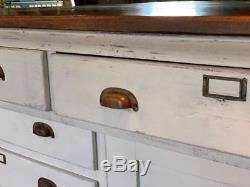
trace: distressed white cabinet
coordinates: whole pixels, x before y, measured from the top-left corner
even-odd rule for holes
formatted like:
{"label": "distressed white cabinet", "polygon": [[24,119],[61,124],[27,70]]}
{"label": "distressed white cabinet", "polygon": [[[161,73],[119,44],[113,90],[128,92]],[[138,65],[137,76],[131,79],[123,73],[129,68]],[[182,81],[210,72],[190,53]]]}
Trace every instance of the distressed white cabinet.
{"label": "distressed white cabinet", "polygon": [[[19,185],[27,187],[37,186],[40,178],[48,183],[53,182],[59,187],[166,187],[250,187],[250,119],[249,82],[250,78],[249,51],[250,41],[249,37],[242,38],[211,36],[189,36],[181,35],[110,33],[86,32],[0,29],[0,55],[1,59],[0,66],[0,183],[0,187],[15,187]],[[141,161],[152,160],[146,176],[140,176],[141,166],[139,172],[103,172],[101,165],[103,160],[113,161],[116,156],[122,156],[129,160]]]}

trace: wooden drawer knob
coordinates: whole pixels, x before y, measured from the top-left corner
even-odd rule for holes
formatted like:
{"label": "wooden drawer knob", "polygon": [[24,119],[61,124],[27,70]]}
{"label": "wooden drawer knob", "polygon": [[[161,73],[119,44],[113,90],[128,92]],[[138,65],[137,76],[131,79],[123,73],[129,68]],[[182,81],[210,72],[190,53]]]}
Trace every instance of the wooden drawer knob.
{"label": "wooden drawer knob", "polygon": [[39,122],[35,122],[33,125],[33,134],[34,134],[41,137],[49,137],[53,138],[55,137],[53,129],[47,124],[45,123]]}
{"label": "wooden drawer knob", "polygon": [[5,75],[3,70],[1,66],[0,67],[0,80],[1,78],[4,82],[5,80]]}
{"label": "wooden drawer knob", "polygon": [[55,183],[52,181],[48,179],[44,178],[40,178],[38,181],[38,187],[57,187]]}
{"label": "wooden drawer knob", "polygon": [[137,100],[135,96],[130,91],[123,89],[119,88],[115,88],[111,87],[112,88],[107,88],[102,91],[100,98],[100,104],[105,107],[116,109],[126,109],[131,108],[135,111],[138,111],[139,108]]}

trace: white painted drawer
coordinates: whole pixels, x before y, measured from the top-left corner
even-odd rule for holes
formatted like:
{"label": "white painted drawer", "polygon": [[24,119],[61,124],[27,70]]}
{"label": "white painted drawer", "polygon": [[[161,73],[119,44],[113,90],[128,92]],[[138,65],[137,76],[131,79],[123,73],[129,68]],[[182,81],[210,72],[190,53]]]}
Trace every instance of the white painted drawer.
{"label": "white painted drawer", "polygon": [[27,106],[42,110],[49,110],[49,105],[48,84],[47,67],[45,57],[43,51],[28,50],[22,49],[4,48],[0,48],[0,60],[1,58],[0,66],[4,72],[5,80],[0,79],[0,100],[18,104]]}
{"label": "white painted drawer", "polygon": [[[96,169],[96,138],[95,133],[90,131],[77,128],[67,125],[50,121],[45,120],[14,112],[2,109],[0,109],[1,128],[0,133],[0,140],[5,141],[24,148],[67,162],[82,167],[90,169]],[[45,137],[39,136],[33,133],[33,124],[36,122],[42,122],[48,124],[52,129],[54,133],[54,138],[50,137]]]}
{"label": "white painted drawer", "polygon": [[[250,156],[250,149],[245,148],[250,146],[250,138],[249,134],[250,126],[250,102],[249,91],[247,92],[246,101],[219,100],[214,98],[204,97],[202,92],[203,88],[203,75],[208,75],[238,78],[245,78],[250,80],[250,71],[241,69],[191,65],[183,65],[179,64],[150,62],[122,59],[57,54],[51,55],[51,84],[53,99],[53,105],[56,113],[67,116],[103,124],[128,130],[137,131],[151,135],[215,149],[227,152]],[[116,87],[126,89],[132,92],[137,98],[139,105],[139,111],[135,112],[130,109],[122,110],[106,108],[100,105],[100,96],[103,90],[109,87]],[[211,93],[215,92],[219,94],[236,95],[239,93],[239,82],[235,82],[222,80],[215,81],[211,79],[210,90]]]}
{"label": "white painted drawer", "polygon": [[151,187],[157,184],[157,186],[191,187],[248,187],[250,183],[250,171],[248,170],[235,167],[224,164],[206,160],[182,154],[177,153],[154,147],[142,144],[136,144],[136,159],[145,161],[146,160],[151,160],[151,164],[149,168],[148,173],[144,176],[140,176],[140,187]]}
{"label": "white painted drawer", "polygon": [[[108,174],[108,178],[109,186],[114,187],[121,183],[121,187],[126,187],[126,183],[133,187],[137,186],[142,187],[150,187],[154,186],[159,187],[232,187],[249,187],[250,181],[250,170],[240,168],[216,162],[182,154],[171,151],[132,141],[125,140],[114,137],[106,136],[107,158],[111,164],[115,156],[125,156],[127,165],[131,159],[133,160],[144,161],[144,165],[145,167],[145,161],[150,160],[151,162],[146,173],[145,168],[141,164],[138,174],[134,172],[114,172],[112,169]],[[143,173],[145,175],[139,175]]]}
{"label": "white painted drawer", "polygon": [[[45,165],[39,164],[36,162],[29,160],[6,151],[0,149],[0,154],[4,155],[6,159],[6,164],[0,162],[0,171],[1,175],[0,186],[3,187],[15,187],[19,186],[28,187],[34,187],[38,186],[38,182],[40,178],[44,178],[54,183],[58,187],[98,187],[98,183],[96,181],[86,178],[74,176],[63,172],[54,168],[51,168]],[[46,185],[49,186],[51,185]]]}

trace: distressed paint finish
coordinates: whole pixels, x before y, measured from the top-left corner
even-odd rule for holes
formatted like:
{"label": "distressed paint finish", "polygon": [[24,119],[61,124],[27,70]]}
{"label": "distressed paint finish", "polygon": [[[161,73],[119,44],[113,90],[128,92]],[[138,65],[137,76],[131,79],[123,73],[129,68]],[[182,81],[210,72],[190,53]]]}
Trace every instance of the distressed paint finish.
{"label": "distressed paint finish", "polygon": [[7,151],[0,149],[0,153],[4,154],[6,155],[7,165],[0,165],[0,174],[5,177],[1,177],[0,186],[7,187],[15,187],[19,186],[32,187],[37,186],[38,179],[42,177],[47,178],[54,182],[57,186],[64,187],[74,186],[75,187],[98,187],[98,183],[96,181],[83,177],[76,176],[69,173],[66,173],[61,170],[55,169],[57,168],[52,168],[47,165],[41,164],[32,160],[30,160]]}
{"label": "distressed paint finish", "polygon": [[136,151],[137,159],[146,160],[151,160],[152,162],[151,166],[147,175],[140,178],[141,187],[150,187],[156,184],[159,186],[166,186],[163,184],[168,184],[169,186],[180,187],[186,186],[191,187],[248,187],[250,183],[250,174],[249,170],[241,169],[215,162],[193,157],[164,150],[155,147],[136,143]]}
{"label": "distressed paint finish", "polygon": [[[80,119],[127,130],[134,131],[177,141],[241,155],[250,156],[250,152],[246,147],[250,146],[250,141],[248,133],[249,119],[248,111],[250,110],[249,97],[250,91],[247,95],[247,101],[238,101],[220,100],[202,96],[203,74],[218,76],[250,79],[250,71],[248,70],[207,66],[183,65],[171,63],[151,63],[147,61],[139,61],[94,57],[56,54],[51,56],[51,86],[53,90],[54,109],[57,114]],[[105,88],[113,86],[129,90],[136,96],[140,108],[138,112],[131,110],[119,110],[106,108],[100,105],[99,101],[100,95]],[[219,84],[213,84],[213,88],[218,88],[222,94],[227,95],[239,91],[239,87],[225,83],[222,88],[223,81]],[[61,85],[61,80],[65,81]]]}
{"label": "distressed paint finish", "polygon": [[214,36],[181,35],[154,34],[129,34],[97,32],[62,31],[42,30],[5,29],[0,29],[0,38],[1,46],[22,48],[71,53],[118,57],[153,60],[178,62],[182,63],[212,65],[236,67],[250,68],[249,57],[250,45],[250,41],[249,37],[236,37]]}
{"label": "distressed paint finish", "polygon": [[[240,68],[249,68],[249,37],[233,37],[168,35],[105,33],[91,32],[20,30],[0,29],[0,42],[2,46],[27,49],[49,51],[48,57],[52,82],[51,87],[52,94],[59,97],[52,98],[53,104],[51,112],[40,111],[33,108],[0,101],[1,108],[8,108],[17,112],[6,111],[0,108],[0,114],[4,120],[3,128],[7,131],[2,131],[0,141],[2,147],[28,157],[56,167],[63,168],[66,173],[77,174],[77,182],[83,176],[98,180],[101,186],[122,184],[127,187],[128,181],[132,183],[128,186],[150,187],[156,184],[165,184],[166,180],[173,186],[181,186],[232,187],[248,187],[250,163],[248,148],[249,146],[248,129],[249,93],[246,102],[224,101],[202,97],[202,77],[204,73],[211,75],[236,77],[249,79],[249,71]],[[112,137],[104,137],[98,140],[98,152],[94,154],[104,159],[106,150],[108,159],[117,154],[124,154],[130,158],[143,159],[151,159],[153,163],[152,168],[146,177],[139,178],[129,172],[123,175],[115,173],[110,174],[106,179],[106,174],[99,170],[95,171],[92,160],[84,157],[94,158],[93,151],[84,148],[91,146],[94,141],[92,131],[97,131],[104,134],[119,137],[119,139]],[[133,111],[126,110],[124,115],[111,109],[101,108],[104,115],[100,117],[99,104],[100,91],[106,86],[113,86],[126,87],[136,95],[140,106],[138,118]],[[29,145],[35,136],[29,137],[32,132],[33,119],[44,121],[52,125],[56,132],[56,137],[61,138],[61,142],[50,147],[57,151],[52,153],[45,150],[48,146],[48,141],[39,142],[39,146]],[[219,81],[211,83],[211,90],[223,94],[238,95],[238,84]],[[68,151],[74,149],[70,158],[79,156],[79,162],[70,163],[67,155],[60,154],[65,151],[66,146]],[[180,114],[183,119],[169,118],[171,111]],[[77,55],[54,55],[52,51],[81,54]],[[89,102],[86,106],[92,106],[94,110],[84,112],[85,101]],[[66,141],[65,136],[58,137],[58,133],[63,134],[70,134],[71,138]],[[103,56],[124,57],[129,59],[104,58]],[[150,120],[149,116],[159,116],[156,122]],[[76,147],[72,147],[72,137],[76,138]],[[61,172],[57,170],[51,175],[55,178]],[[84,54],[102,56],[98,58],[84,56]],[[92,135],[92,142],[82,131]],[[153,60],[149,61],[132,60],[133,58]],[[65,181],[69,175],[63,174]],[[139,142],[152,145],[153,146],[139,144]],[[84,145],[79,139],[86,140]],[[63,105],[69,107],[67,112]],[[183,63],[168,63],[167,61]],[[86,114],[92,118],[86,119]],[[156,100],[158,106],[153,105]],[[46,170],[51,168],[46,165]],[[213,67],[213,65],[225,67]],[[45,80],[49,76],[45,74]],[[134,117],[130,118],[131,112]],[[32,144],[38,143],[34,140]],[[20,141],[16,142],[17,137]]]}
{"label": "distressed paint finish", "polygon": [[[152,160],[147,175],[138,177],[137,187],[151,187],[156,185],[159,186],[168,186],[181,187],[185,186],[192,187],[198,187],[202,186],[207,187],[248,187],[250,182],[250,171],[207,160],[193,157],[158,148],[157,147],[139,143],[135,141],[130,141],[112,137],[106,135],[107,151],[107,155],[124,155],[128,156],[128,159],[133,159],[146,161],[147,160]],[[120,178],[110,178],[114,176],[112,172],[109,176],[111,182],[124,181],[130,181],[126,173],[119,173]]]}
{"label": "distressed paint finish", "polygon": [[[241,155],[232,154],[213,149],[208,149],[206,148],[167,139],[141,133],[137,132],[127,131],[120,129],[91,122],[70,118],[56,114],[53,112],[41,112],[34,109],[16,105],[9,103],[4,102],[0,102],[1,108],[5,108],[9,110],[34,116],[48,120],[52,120],[61,123],[63,123],[68,126],[75,127],[82,129],[86,129],[99,132],[103,135],[107,135],[121,138],[125,140],[131,140],[163,149],[163,150],[167,150],[172,152],[176,152],[184,155],[188,155],[193,157],[200,158],[217,162],[227,165],[233,166],[237,168],[242,168],[250,170],[250,161],[249,157],[245,157]],[[82,174],[89,176],[93,178],[96,176],[96,173],[91,172],[82,168],[76,167],[72,167],[72,165],[67,164],[64,162],[46,157],[37,153],[25,150],[25,151],[20,148],[17,149],[14,145],[1,141],[1,145],[13,150],[31,157],[35,157],[45,161],[51,163],[52,165],[56,163],[59,166],[65,168],[70,171]],[[98,154],[105,155],[105,147],[103,144],[104,140],[100,140],[98,144]],[[97,176],[100,176],[98,171]],[[107,157],[100,157],[104,159]]]}
{"label": "distressed paint finish", "polygon": [[0,56],[1,60],[0,65],[1,66],[5,76],[5,80],[0,80],[0,100],[6,101],[42,110],[48,110],[50,106],[50,100],[48,86],[48,72],[46,62],[44,58],[44,52],[42,51],[29,50],[9,48],[0,48]]}
{"label": "distressed paint finish", "polygon": [[[33,117],[10,111],[2,109],[0,109],[0,117],[2,121],[2,131],[0,131],[0,140],[2,140],[32,151],[60,160],[81,167],[94,170],[97,161],[95,156],[96,148],[96,139],[94,143],[92,139],[96,138],[93,132],[77,128],[70,127],[66,125],[38,118]],[[40,137],[32,133],[32,130],[34,122],[43,122],[49,124],[52,128],[55,134],[55,138],[47,137]]]}

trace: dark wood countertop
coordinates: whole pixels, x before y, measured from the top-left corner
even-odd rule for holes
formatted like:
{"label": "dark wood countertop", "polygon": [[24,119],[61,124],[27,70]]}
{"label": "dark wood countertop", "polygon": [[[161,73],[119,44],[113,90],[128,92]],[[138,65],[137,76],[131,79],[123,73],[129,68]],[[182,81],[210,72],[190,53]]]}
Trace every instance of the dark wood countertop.
{"label": "dark wood countertop", "polygon": [[73,30],[96,31],[139,32],[179,33],[198,34],[238,35],[250,35],[250,2],[246,1],[238,2],[230,1],[224,2],[186,1],[184,2],[174,2],[152,3],[133,4],[121,5],[90,6],[70,8],[53,8],[49,9],[45,8],[35,9],[0,9],[0,27],[9,28],[21,28],[44,29],[60,29]]}

